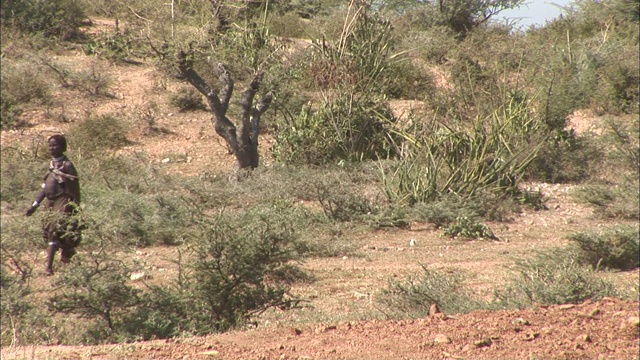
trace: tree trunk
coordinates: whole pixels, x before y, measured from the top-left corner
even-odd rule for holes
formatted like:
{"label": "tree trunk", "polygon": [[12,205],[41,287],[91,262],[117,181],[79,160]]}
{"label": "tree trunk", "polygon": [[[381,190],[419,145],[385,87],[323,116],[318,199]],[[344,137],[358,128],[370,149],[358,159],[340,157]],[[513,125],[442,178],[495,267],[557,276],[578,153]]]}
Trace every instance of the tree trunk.
{"label": "tree trunk", "polygon": [[182,79],[186,80],[205,96],[213,115],[212,123],[217,134],[224,138],[230,150],[234,154],[237,163],[236,170],[255,169],[259,163],[258,141],[260,120],[261,115],[267,110],[271,103],[273,95],[270,91],[253,106],[254,99],[264,74],[261,70],[257,73],[242,95],[241,101],[242,113],[238,128],[226,115],[233,90],[234,83],[228,70],[223,63],[217,64],[216,69],[217,75],[223,86],[217,95],[213,90],[192,67],[192,63],[185,51],[179,51],[178,56],[178,68]]}

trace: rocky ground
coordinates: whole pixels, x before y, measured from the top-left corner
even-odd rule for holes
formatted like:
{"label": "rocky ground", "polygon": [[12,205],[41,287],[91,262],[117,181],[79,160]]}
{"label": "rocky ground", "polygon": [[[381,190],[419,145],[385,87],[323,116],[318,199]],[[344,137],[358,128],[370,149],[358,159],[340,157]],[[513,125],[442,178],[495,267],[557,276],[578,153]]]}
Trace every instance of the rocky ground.
{"label": "rocky ground", "polygon": [[587,302],[576,305],[541,306],[521,311],[482,311],[456,316],[434,313],[427,318],[399,321],[377,321],[316,324],[299,327],[257,329],[197,338],[155,341],[118,345],[84,347],[80,346],[23,347],[2,349],[2,359],[245,359],[458,359],[607,359],[618,360],[638,358],[638,303],[628,303],[613,299],[605,299],[599,302]]}

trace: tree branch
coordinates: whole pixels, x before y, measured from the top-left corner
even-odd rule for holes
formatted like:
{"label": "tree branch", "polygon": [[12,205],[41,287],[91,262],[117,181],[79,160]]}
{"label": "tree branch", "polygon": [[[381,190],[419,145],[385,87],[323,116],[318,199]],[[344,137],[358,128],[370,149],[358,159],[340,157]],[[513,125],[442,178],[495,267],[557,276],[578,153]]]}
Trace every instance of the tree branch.
{"label": "tree branch", "polygon": [[260,129],[260,122],[261,116],[269,107],[272,101],[273,97],[273,93],[269,92],[264,96],[252,110],[251,119],[251,124],[250,139],[252,143],[256,146],[258,145],[258,140]]}
{"label": "tree branch", "polygon": [[216,68],[218,77],[223,85],[223,87],[220,91],[220,96],[222,108],[225,113],[227,111],[234,86],[234,83],[227,68],[221,63],[219,63]]}
{"label": "tree branch", "polygon": [[258,89],[264,75],[264,71],[259,71],[255,76],[244,92],[241,101],[242,113],[241,124],[242,122],[242,127],[240,131],[240,141],[244,143],[253,143],[252,138],[252,123],[253,103],[254,97]]}

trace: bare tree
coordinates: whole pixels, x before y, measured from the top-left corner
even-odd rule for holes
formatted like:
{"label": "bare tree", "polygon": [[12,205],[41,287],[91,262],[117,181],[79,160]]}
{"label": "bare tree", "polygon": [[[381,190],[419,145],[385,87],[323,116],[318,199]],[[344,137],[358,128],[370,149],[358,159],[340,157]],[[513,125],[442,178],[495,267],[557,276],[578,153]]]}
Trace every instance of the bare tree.
{"label": "bare tree", "polygon": [[[261,116],[270,106],[273,96],[272,92],[267,93],[254,105],[254,99],[264,75],[264,71],[258,71],[242,95],[241,102],[242,111],[238,130],[232,121],[226,115],[234,87],[234,83],[228,70],[222,62],[217,64],[216,71],[222,87],[218,95],[193,68],[190,58],[184,51],[179,51],[178,56],[178,69],[181,78],[186,80],[205,96],[213,114],[212,122],[217,134],[224,138],[231,152],[235,155],[237,162],[236,170],[255,169],[259,163],[258,140]],[[237,180],[238,171],[234,176]]]}

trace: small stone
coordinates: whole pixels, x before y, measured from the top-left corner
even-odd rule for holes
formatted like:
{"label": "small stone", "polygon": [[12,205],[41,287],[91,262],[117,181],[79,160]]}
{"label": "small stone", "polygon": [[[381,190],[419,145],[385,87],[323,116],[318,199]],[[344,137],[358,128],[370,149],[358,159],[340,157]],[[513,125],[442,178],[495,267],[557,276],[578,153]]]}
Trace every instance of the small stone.
{"label": "small stone", "polygon": [[476,341],[474,342],[474,346],[478,348],[491,346],[490,345],[492,344],[492,340],[490,339],[481,339],[483,340]]}
{"label": "small stone", "polygon": [[576,341],[583,342],[590,342],[592,341],[589,335],[587,334],[581,334],[583,335],[579,335],[576,339]]}
{"label": "small stone", "polygon": [[143,279],[145,279],[147,276],[145,272],[135,272],[137,273],[132,273],[130,276],[130,280],[135,281]]}
{"label": "small stone", "polygon": [[437,304],[436,303],[432,303],[429,310],[429,316],[434,316],[439,313],[440,313],[440,311]]}
{"label": "small stone", "polygon": [[443,334],[437,334],[434,339],[434,342],[440,344],[448,344],[452,342],[451,339],[447,336]]}
{"label": "small stone", "polygon": [[317,334],[334,330],[336,330],[338,326],[332,325],[328,326],[322,326],[318,327],[313,331]]}
{"label": "small stone", "polygon": [[526,320],[523,318],[518,318],[514,320],[513,323],[523,325],[530,325],[530,322]]}
{"label": "small stone", "polygon": [[212,356],[218,356],[219,354],[219,352],[215,350],[210,350],[212,351],[207,351],[199,353],[199,354],[203,355]]}
{"label": "small stone", "polygon": [[576,306],[573,304],[565,304],[563,305],[559,305],[557,308],[560,310],[565,310],[574,308]]}
{"label": "small stone", "polygon": [[167,164],[172,160],[169,158],[164,158],[166,159],[162,159],[161,162],[163,164]]}
{"label": "small stone", "polygon": [[328,331],[336,330],[337,328],[337,326],[335,325],[329,325],[331,326],[326,326],[324,329],[325,332]]}
{"label": "small stone", "polygon": [[412,247],[416,245],[416,240],[414,239],[410,239],[409,244],[409,246],[413,246]]}
{"label": "small stone", "polygon": [[291,331],[292,335],[298,336],[302,334],[302,330],[296,328],[292,328]]}

